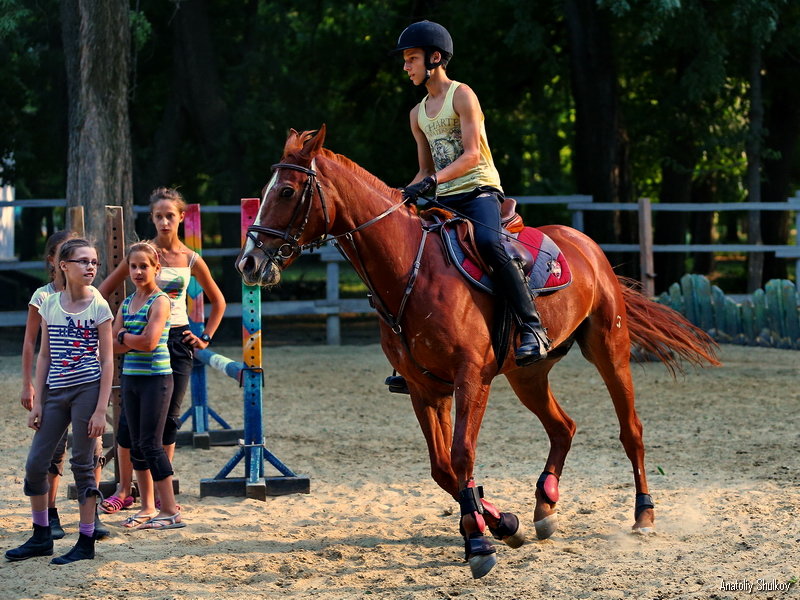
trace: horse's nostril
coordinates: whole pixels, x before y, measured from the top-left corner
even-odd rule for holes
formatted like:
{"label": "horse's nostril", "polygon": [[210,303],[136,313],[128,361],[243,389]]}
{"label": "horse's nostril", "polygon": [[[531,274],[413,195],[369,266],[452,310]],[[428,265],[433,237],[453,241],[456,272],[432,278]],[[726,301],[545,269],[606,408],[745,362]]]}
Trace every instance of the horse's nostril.
{"label": "horse's nostril", "polygon": [[243,257],[238,261],[236,266],[240,273],[248,273],[253,271],[254,265],[254,260],[252,256],[248,255]]}

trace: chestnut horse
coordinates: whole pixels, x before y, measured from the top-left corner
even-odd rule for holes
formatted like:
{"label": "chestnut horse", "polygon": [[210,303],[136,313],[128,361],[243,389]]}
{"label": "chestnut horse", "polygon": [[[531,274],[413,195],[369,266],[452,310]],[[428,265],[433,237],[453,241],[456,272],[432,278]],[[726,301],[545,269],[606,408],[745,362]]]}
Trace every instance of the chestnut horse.
{"label": "chestnut horse", "polygon": [[[714,341],[672,309],[649,300],[619,280],[599,246],[579,231],[558,224],[540,228],[558,244],[574,274],[571,285],[553,294],[540,296],[536,302],[554,347],[546,359],[525,367],[516,366],[511,351],[499,368],[491,340],[494,298],[467,282],[445,256],[441,237],[429,234],[415,210],[403,204],[401,194],[346,158],[323,148],[325,125],[317,132],[289,132],[282,158],[262,192],[262,204],[236,263],[245,284],[269,287],[279,283],[282,273],[303,250],[334,239],[365,284],[380,317],[381,345],[391,365],[406,378],[413,407],[429,448],[432,478],[461,505],[460,530],[473,577],[483,577],[496,563],[494,547],[484,534],[485,529],[514,548],[526,540],[516,515],[498,510],[475,484],[473,471],[478,437],[493,378],[503,373],[522,403],[541,420],[551,445],[535,494],[534,522],[538,538],[549,537],[555,530],[559,478],[577,426],[554,398],[547,378],[550,371],[575,341],[586,359],[596,366],[611,396],[620,426],[620,439],[633,468],[635,488],[634,531],[645,533],[654,528],[654,509],[646,481],[641,424],[634,407],[634,390],[630,371],[631,343],[656,356],[674,373],[683,358],[695,364],[716,364]],[[455,421],[450,413],[455,399]]]}

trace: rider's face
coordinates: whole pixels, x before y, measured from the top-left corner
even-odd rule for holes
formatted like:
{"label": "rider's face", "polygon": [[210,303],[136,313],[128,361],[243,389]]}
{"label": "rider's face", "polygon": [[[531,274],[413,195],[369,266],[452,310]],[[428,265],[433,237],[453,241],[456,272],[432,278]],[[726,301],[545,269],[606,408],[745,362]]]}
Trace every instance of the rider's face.
{"label": "rider's face", "polygon": [[425,61],[425,54],[423,50],[419,48],[411,48],[403,51],[404,64],[403,68],[407,73],[412,82],[418,86],[424,79],[426,74]]}

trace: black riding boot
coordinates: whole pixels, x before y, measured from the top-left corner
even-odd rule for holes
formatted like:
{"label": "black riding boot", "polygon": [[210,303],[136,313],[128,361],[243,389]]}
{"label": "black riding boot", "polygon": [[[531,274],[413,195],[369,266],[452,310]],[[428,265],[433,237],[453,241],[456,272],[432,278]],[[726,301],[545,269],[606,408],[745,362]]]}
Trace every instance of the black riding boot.
{"label": "black riding boot", "polygon": [[535,305],[522,268],[517,260],[511,259],[502,268],[495,270],[495,280],[500,286],[500,292],[504,295],[519,323],[521,332],[520,343],[515,352],[515,361],[518,366],[526,366],[545,358],[550,348],[550,342]]}
{"label": "black riding boot", "polygon": [[5,553],[5,557],[11,561],[19,561],[38,556],[49,556],[53,554],[53,540],[50,526],[44,526],[33,524],[33,536],[19,547],[9,550]]}
{"label": "black riding boot", "polygon": [[79,534],[78,540],[74,547],[64,555],[55,558],[51,560],[51,564],[55,564],[59,565],[68,564],[79,560],[94,559],[95,555],[95,537],[83,534]]}

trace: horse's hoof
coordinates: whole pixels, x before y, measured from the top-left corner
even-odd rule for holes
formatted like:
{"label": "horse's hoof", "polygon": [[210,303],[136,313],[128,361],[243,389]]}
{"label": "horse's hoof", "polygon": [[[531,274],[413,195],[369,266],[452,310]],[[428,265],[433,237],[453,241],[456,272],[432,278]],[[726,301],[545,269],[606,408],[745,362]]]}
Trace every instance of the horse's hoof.
{"label": "horse's hoof", "polygon": [[537,538],[541,540],[547,539],[553,535],[557,529],[557,514],[554,513],[542,519],[534,522]]}
{"label": "horse's hoof", "polygon": [[526,542],[526,538],[525,534],[522,530],[522,526],[519,525],[515,533],[511,535],[501,538],[504,543],[511,548],[515,549],[520,547]]}
{"label": "horse's hoof", "polygon": [[497,561],[496,554],[492,553],[493,554],[475,555],[468,559],[468,561],[473,579],[481,578],[490,572],[493,567],[495,566]]}
{"label": "horse's hoof", "polygon": [[635,535],[644,535],[642,536],[654,535],[656,532],[654,527],[638,527],[634,526],[632,529],[632,533]]}

